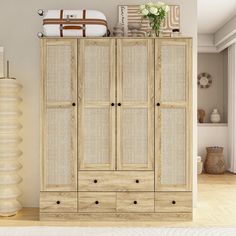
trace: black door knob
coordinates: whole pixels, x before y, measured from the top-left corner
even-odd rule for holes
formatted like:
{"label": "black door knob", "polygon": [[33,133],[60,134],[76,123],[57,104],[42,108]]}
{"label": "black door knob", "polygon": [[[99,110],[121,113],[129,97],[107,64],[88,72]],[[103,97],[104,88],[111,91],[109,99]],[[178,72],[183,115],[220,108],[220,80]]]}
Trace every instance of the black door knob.
{"label": "black door knob", "polygon": [[134,201],[134,204],[137,204],[137,201]]}
{"label": "black door knob", "polygon": [[173,200],[172,203],[174,206],[176,203],[176,201]]}
{"label": "black door knob", "polygon": [[60,203],[60,201],[55,202],[59,205]]}
{"label": "black door knob", "polygon": [[118,106],[121,106],[121,103],[118,103]]}
{"label": "black door knob", "polygon": [[72,103],[72,106],[76,106],[76,103]]}
{"label": "black door knob", "polygon": [[95,183],[99,182],[95,179],[94,182]]}
{"label": "black door knob", "polygon": [[160,106],[160,103],[155,104],[158,106]]}
{"label": "black door knob", "polygon": [[138,179],[134,182],[139,183],[139,180]]}
{"label": "black door knob", "polygon": [[99,204],[99,201],[95,201],[95,204]]}
{"label": "black door knob", "polygon": [[112,103],[111,102],[111,106],[114,106],[116,104]]}

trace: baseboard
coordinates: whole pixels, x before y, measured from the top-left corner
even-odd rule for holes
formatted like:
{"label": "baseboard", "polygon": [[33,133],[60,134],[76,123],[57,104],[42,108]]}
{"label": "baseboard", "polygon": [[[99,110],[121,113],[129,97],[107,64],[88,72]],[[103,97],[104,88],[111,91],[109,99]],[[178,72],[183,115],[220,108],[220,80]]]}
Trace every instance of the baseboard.
{"label": "baseboard", "polygon": [[127,222],[138,221],[142,222],[145,221],[166,221],[166,222],[170,221],[174,222],[179,221],[191,221],[192,219],[192,213],[40,213],[40,220],[43,221],[66,221],[64,222],[71,221],[89,221],[98,222],[105,221],[109,222],[114,221],[123,221]]}

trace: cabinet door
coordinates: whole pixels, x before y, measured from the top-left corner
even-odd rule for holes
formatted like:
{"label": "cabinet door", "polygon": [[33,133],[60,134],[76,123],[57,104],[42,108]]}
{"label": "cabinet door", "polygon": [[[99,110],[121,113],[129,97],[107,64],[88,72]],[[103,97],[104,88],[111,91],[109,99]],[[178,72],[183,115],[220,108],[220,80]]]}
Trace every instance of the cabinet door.
{"label": "cabinet door", "polygon": [[191,47],[189,39],[169,40],[156,39],[156,69],[155,92],[155,100],[156,104],[155,115],[155,134],[156,178],[156,191],[169,190],[167,191],[186,190],[190,190],[191,186],[191,164],[190,160],[191,152],[191,144],[190,140],[191,130],[191,60]]}
{"label": "cabinet door", "polygon": [[41,108],[42,120],[41,126],[42,130],[41,148],[42,162],[42,171],[41,191],[75,191],[77,188],[77,136],[77,110],[76,106],[77,92],[77,41],[68,39],[59,40],[51,39],[46,39],[42,41],[42,97],[42,104]]}
{"label": "cabinet door", "polygon": [[154,155],[154,52],[154,41],[151,39],[119,39],[117,42],[117,104],[118,102],[117,111],[117,167],[121,170],[149,170],[153,169]]}
{"label": "cabinet door", "polygon": [[115,39],[81,39],[79,42],[79,105],[79,140],[78,144],[79,156],[79,170],[107,170],[115,168]]}

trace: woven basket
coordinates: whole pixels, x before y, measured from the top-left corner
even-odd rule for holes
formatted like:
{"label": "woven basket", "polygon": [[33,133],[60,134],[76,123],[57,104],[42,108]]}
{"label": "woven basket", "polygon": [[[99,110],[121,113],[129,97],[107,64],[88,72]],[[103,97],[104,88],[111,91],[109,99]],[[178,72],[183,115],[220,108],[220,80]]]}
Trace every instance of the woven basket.
{"label": "woven basket", "polygon": [[207,147],[206,150],[207,150],[207,154],[205,164],[204,166],[206,173],[213,174],[223,174],[225,171],[225,165],[223,151],[223,147]]}

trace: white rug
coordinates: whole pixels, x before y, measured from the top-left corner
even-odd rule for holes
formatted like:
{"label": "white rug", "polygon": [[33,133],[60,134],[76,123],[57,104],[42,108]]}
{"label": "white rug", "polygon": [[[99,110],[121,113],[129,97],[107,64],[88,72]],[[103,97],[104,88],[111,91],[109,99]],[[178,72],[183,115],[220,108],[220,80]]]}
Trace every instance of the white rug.
{"label": "white rug", "polygon": [[191,236],[236,236],[236,228],[151,228],[153,227],[147,228],[102,228],[74,227],[0,227],[0,236],[186,236],[184,235]]}

